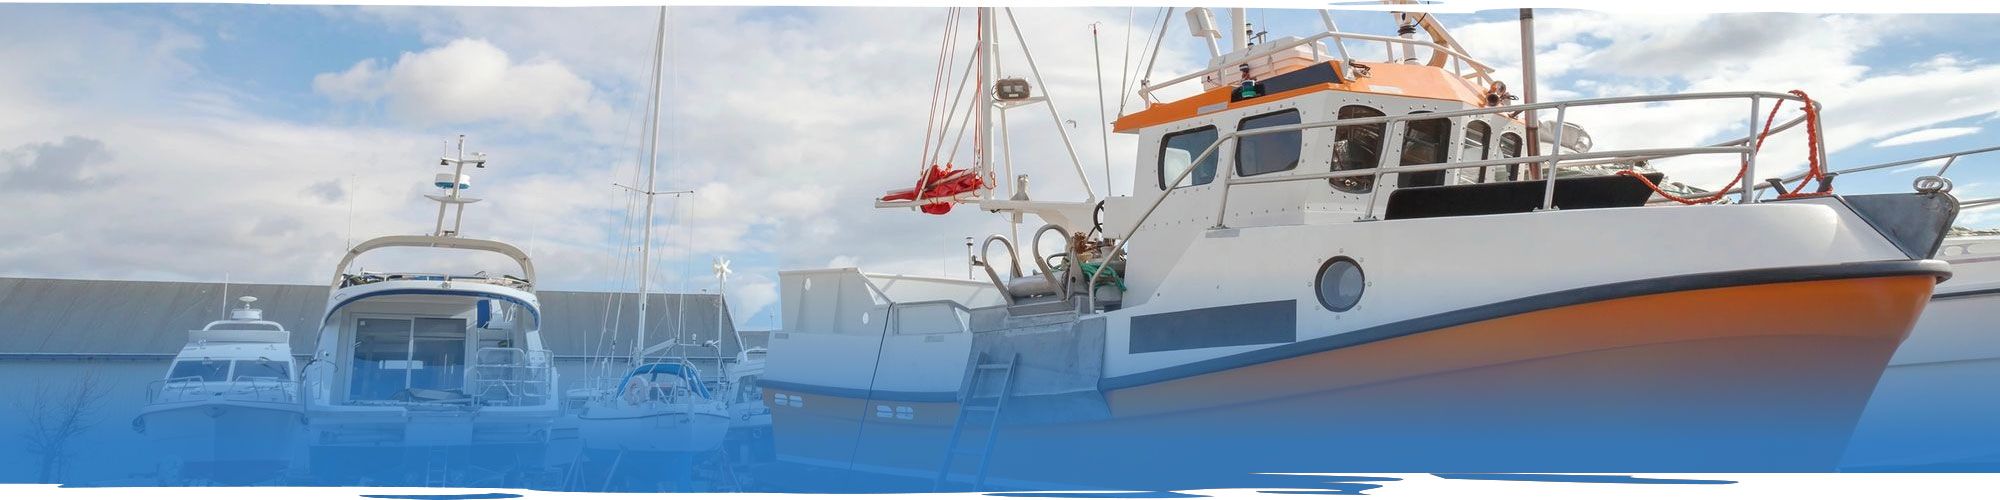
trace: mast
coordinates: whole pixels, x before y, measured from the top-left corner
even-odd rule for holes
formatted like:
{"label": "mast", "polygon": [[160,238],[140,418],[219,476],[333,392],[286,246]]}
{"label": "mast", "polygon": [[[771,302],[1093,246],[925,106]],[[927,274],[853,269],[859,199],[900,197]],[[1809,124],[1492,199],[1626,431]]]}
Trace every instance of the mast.
{"label": "mast", "polygon": [[[464,172],[466,164],[470,164],[477,168],[484,168],[486,160],[484,153],[475,153],[468,159],[464,150],[464,134],[459,134],[456,155],[441,158],[439,165],[453,167],[453,173],[437,175],[433,185],[446,190],[443,195],[425,195],[430,199],[439,203],[433,236],[456,236],[460,233],[465,205],[480,201],[479,199],[461,197],[462,190],[470,187],[469,178]],[[446,230],[444,225],[447,208],[456,206],[452,229]]]}
{"label": "mast", "polygon": [[[1523,8],[1519,11],[1522,51],[1523,92],[1523,105],[1536,103],[1535,56],[1533,32],[1533,8]],[[1539,124],[1535,110],[1525,110],[1524,118],[1527,138],[1525,148],[1525,156],[1540,156]],[[1540,172],[1536,169],[1528,169],[1530,174]]]}
{"label": "mast", "polygon": [[[974,106],[979,110],[975,117],[975,133],[974,142],[978,157],[977,164],[981,176],[990,179],[993,161],[992,126],[995,109],[992,93],[994,84],[994,55],[997,49],[994,25],[994,9],[990,7],[977,8],[978,43],[975,55],[978,59],[976,99]],[[994,186],[988,185],[982,187],[986,199],[993,199]]]}
{"label": "mast", "polygon": [[659,13],[655,44],[653,74],[650,81],[651,109],[647,147],[648,172],[644,189],[645,204],[638,286],[637,322],[632,357],[629,361],[634,366],[641,365],[646,348],[647,310],[649,294],[650,263],[651,259],[650,244],[653,238],[654,208],[654,198],[658,193],[654,190],[657,170],[657,153],[659,134],[659,118],[662,96],[660,90],[663,68],[664,33],[666,24],[666,7],[662,6]]}
{"label": "mast", "polygon": [[1231,27],[1232,52],[1240,52],[1247,48],[1250,29],[1247,16],[1247,8],[1230,8]]}

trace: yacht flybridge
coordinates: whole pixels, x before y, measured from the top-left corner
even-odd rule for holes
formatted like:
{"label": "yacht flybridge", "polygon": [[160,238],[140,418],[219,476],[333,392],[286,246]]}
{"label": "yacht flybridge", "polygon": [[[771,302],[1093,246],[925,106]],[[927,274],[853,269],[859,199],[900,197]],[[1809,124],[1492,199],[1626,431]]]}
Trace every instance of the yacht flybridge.
{"label": "yacht flybridge", "polygon": [[[1958,204],[1943,190],[1852,197],[1831,192],[1815,103],[1803,92],[1739,91],[1517,103],[1490,66],[1470,57],[1431,15],[1397,12],[1398,37],[1342,32],[1325,16],[1325,32],[1253,44],[1243,8],[1220,30],[1207,9],[1185,10],[1192,31],[1216,49],[1206,69],[1139,85],[1146,106],[1113,123],[1139,142],[1132,195],[1045,202],[1009,186],[1001,115],[1041,103],[1061,129],[1031,56],[1023,78],[1001,78],[991,55],[1002,49],[1002,28],[1027,56],[1010,9],[977,9],[970,86],[972,160],[955,169],[946,127],[911,188],[887,194],[875,204],[945,214],[954,204],[1047,222],[1022,244],[993,235],[979,259],[986,281],[878,275],[850,268],[781,273],[782,329],[772,334],[764,398],[773,415],[778,459],[799,464],[926,478],[939,484],[1094,485],[1124,483],[1143,488],[1243,479],[1254,473],[1339,471],[1830,470],[1883,368],[1948,270],[1932,257]],[[1725,102],[1742,108],[1741,138],[1717,144],[1604,151],[1569,120],[1571,110],[1605,107],[1644,113],[1665,102]],[[1663,175],[1637,166],[1669,158],[1739,164],[1737,180],[1774,177],[1757,163],[1765,137],[1797,133],[1814,146],[1807,177],[1769,197],[1735,183],[1707,191],[1661,188]],[[1187,98],[1155,98],[1175,85],[1201,87]]]}
{"label": "yacht flybridge", "polygon": [[240,308],[231,310],[227,319],[210,322],[201,329],[188,332],[188,342],[173,360],[166,377],[148,386],[149,401],[131,425],[154,441],[168,460],[162,471],[165,478],[210,480],[226,483],[245,483],[272,478],[295,462],[303,421],[288,332],[278,323],[264,320],[260,310],[252,307],[255,297],[244,296]]}
{"label": "yacht flybridge", "polygon": [[[544,450],[552,424],[561,412],[553,356],[545,347],[539,330],[540,308],[535,293],[535,269],[526,252],[503,242],[465,238],[459,232],[464,205],[480,200],[461,196],[472,185],[464,167],[484,168],[485,156],[465,156],[461,137],[458,154],[440,161],[451,170],[437,176],[439,210],[436,229],[428,235],[378,237],[352,247],[337,266],[313,358],[305,369],[306,411],[311,432],[315,473],[342,467],[376,468],[358,474],[421,474],[425,484],[441,484],[453,474],[447,464],[480,462],[486,469],[503,470]],[[397,248],[425,248],[445,259],[463,258],[465,252],[497,255],[518,268],[518,274],[361,271],[353,268],[358,257],[373,251]],[[446,226],[448,210],[457,214]]]}

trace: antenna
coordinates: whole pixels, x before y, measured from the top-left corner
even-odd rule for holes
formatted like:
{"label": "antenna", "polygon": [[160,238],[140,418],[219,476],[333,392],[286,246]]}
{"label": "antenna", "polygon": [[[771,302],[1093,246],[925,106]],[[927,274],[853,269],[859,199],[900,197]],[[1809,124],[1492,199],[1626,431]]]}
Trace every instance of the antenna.
{"label": "antenna", "polygon": [[[445,190],[445,194],[425,196],[440,203],[433,235],[438,236],[459,236],[463,219],[464,205],[481,201],[481,199],[462,197],[462,191],[470,188],[470,176],[464,173],[466,164],[470,164],[477,168],[485,168],[486,158],[485,153],[475,153],[469,158],[464,149],[465,135],[461,134],[457,136],[456,156],[442,156],[439,165],[453,168],[451,173],[437,173],[434,182],[435,187]],[[455,215],[453,219],[451,229],[445,230],[445,217],[447,209],[455,206]]]}

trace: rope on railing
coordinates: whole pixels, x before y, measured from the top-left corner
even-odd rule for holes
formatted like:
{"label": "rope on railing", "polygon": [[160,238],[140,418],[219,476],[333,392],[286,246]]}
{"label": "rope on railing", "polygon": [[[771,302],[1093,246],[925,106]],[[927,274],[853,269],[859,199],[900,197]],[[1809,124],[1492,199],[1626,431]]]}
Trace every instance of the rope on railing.
{"label": "rope on railing", "polygon": [[[1818,155],[1818,132],[1817,105],[1803,90],[1791,90],[1791,94],[1799,97],[1803,103],[1807,128],[1809,169],[1799,186],[1789,193],[1780,195],[1780,199],[1806,196],[1803,191],[1805,185],[1816,179],[1823,181],[1826,177]],[[1743,182],[1750,166],[1750,160],[1746,158],[1731,181],[1722,188],[1709,195],[1695,198],[1678,196],[1663,189],[1642,173],[1629,169],[1615,173],[1637,179],[1656,194],[1666,199],[1688,205],[1712,203],[1728,196],[1738,184]],[[1783,107],[1781,103],[1775,104],[1765,119],[1764,127],[1760,132],[1750,154],[1754,156],[1759,152],[1766,138],[1771,134],[1776,114]],[[1822,182],[1819,195],[1830,189],[1830,183]]]}

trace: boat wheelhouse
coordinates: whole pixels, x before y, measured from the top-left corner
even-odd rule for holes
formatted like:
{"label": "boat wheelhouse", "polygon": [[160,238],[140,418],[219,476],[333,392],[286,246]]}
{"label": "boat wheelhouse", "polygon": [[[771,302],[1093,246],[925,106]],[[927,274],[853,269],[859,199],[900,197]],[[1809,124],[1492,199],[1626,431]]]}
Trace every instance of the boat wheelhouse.
{"label": "boat wheelhouse", "polygon": [[[446,230],[445,209],[479,200],[459,196],[471,183],[462,168],[469,163],[483,166],[484,158],[469,159],[462,153],[443,162],[458,172],[441,174],[437,184],[446,194],[431,197],[440,203],[438,230],[430,235],[386,236],[362,242],[348,251],[336,268],[312,360],[305,369],[306,411],[312,436],[315,473],[381,475],[397,480],[421,472],[425,484],[441,484],[447,463],[498,462],[484,464],[497,471],[539,460],[550,438],[550,429],[561,412],[553,354],[545,348],[539,328],[540,306],[535,294],[535,267],[526,253],[508,243],[459,237],[456,221]],[[353,269],[359,256],[386,249],[423,249],[445,263],[471,261],[470,254],[498,255],[519,269],[504,273],[375,272]],[[405,468],[406,455],[419,462]],[[366,471],[339,470],[351,467],[371,469]]]}
{"label": "boat wheelhouse", "polygon": [[[880,198],[876,206],[944,213],[952,203],[1044,220],[1019,251],[1007,236],[990,236],[977,259],[988,281],[883,277],[845,268],[781,273],[782,329],[771,335],[771,370],[763,382],[780,459],[797,464],[933,479],[937,484],[1092,485],[1152,489],[1240,484],[1266,472],[1396,471],[1798,471],[1832,469],[1875,380],[1948,269],[1930,256],[1957,207],[1946,192],[1837,196],[1820,174],[1767,199],[1732,184],[1691,200],[1639,165],[1669,158],[1707,158],[1742,164],[1738,179],[1754,179],[1763,138],[1800,129],[1817,145],[1817,104],[1801,92],[1716,92],[1514,104],[1490,67],[1469,57],[1431,15],[1397,12],[1402,37],[1341,32],[1327,16],[1325,33],[1251,46],[1242,9],[1233,9],[1234,46],[1203,70],[1139,87],[1149,106],[1114,123],[1139,141],[1132,195],[1047,202],[991,181],[995,168],[992,116],[1048,99],[1009,100],[985,60],[972,87],[976,157],[966,175],[926,164],[916,188]],[[1641,114],[1660,103],[1699,101],[1741,105],[1743,137],[1718,144],[1603,150],[1569,119],[1570,110],[1615,106]],[[999,50],[996,25],[1015,23],[1007,9],[981,9],[976,23],[981,57]],[[1203,90],[1173,101],[1151,98],[1165,86],[1199,81]],[[1361,62],[1347,44],[1380,43],[1391,60]],[[1220,39],[1204,8],[1188,13],[1197,36]],[[1826,172],[1823,154],[1809,159],[1812,175]]]}
{"label": "boat wheelhouse", "polygon": [[304,426],[288,330],[278,323],[263,320],[261,310],[251,307],[256,298],[244,296],[241,307],[230,311],[228,319],[210,322],[201,329],[188,332],[188,341],[171,363],[167,377],[148,385],[149,400],[132,423],[134,429],[154,441],[168,460],[162,472],[164,478],[213,480],[225,483],[241,483],[269,479],[295,463]]}

